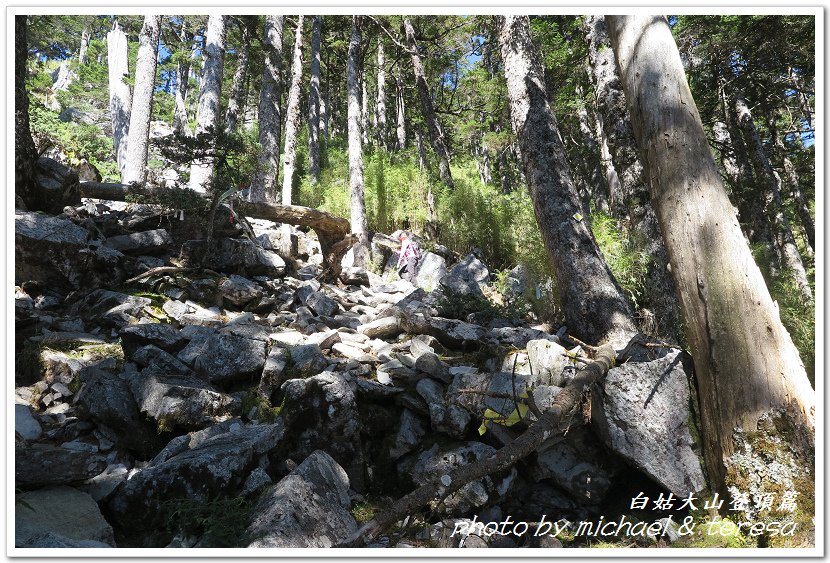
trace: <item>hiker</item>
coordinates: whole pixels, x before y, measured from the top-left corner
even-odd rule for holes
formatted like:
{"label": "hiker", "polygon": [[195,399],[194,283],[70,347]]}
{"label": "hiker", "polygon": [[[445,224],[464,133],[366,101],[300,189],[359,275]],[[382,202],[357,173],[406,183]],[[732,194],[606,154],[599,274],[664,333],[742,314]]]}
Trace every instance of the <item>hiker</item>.
{"label": "hiker", "polygon": [[398,260],[397,267],[398,273],[401,278],[414,283],[416,279],[416,269],[421,253],[420,249],[415,241],[404,232],[402,232],[399,237],[401,244],[401,249]]}

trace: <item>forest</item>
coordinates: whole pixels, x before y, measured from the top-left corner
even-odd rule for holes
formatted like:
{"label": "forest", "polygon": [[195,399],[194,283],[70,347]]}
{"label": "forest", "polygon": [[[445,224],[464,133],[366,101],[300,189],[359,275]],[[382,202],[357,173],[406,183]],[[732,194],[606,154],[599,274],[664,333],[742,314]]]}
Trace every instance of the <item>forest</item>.
{"label": "forest", "polygon": [[816,548],[816,418],[816,260],[816,13],[799,15],[158,15],[15,15],[15,503],[15,551],[49,547],[307,548],[311,547],[500,548],[692,548]]}

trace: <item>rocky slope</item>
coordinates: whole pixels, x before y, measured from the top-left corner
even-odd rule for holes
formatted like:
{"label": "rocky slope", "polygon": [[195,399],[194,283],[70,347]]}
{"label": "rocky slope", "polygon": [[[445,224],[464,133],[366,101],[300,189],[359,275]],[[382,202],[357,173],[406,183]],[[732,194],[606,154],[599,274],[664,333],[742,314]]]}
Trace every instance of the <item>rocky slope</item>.
{"label": "rocky slope", "polygon": [[[415,285],[397,278],[395,238],[373,235],[374,272],[354,267],[347,254],[339,284],[318,283],[321,255],[313,235],[294,229],[288,240],[278,224],[252,220],[254,238],[245,236],[228,216],[216,217],[214,246],[201,268],[193,257],[205,234],[204,220],[149,206],[89,201],[57,215],[15,211],[15,406],[16,546],[21,547],[327,547],[348,538],[368,512],[460,464],[474,463],[512,439],[534,419],[530,413],[511,426],[483,422],[486,409],[508,417],[517,407],[511,397],[531,392],[540,409],[550,403],[575,370],[574,347],[541,326],[474,313],[451,317],[458,304],[490,294],[490,270],[473,254],[456,261],[440,248],[426,254]],[[592,390],[590,415],[539,453],[509,471],[470,484],[412,521],[402,538],[381,538],[380,545],[443,546],[543,545],[536,540],[448,534],[463,519],[493,520],[506,516],[534,523],[544,516],[573,521],[595,515],[623,499],[625,479],[680,495],[702,488],[703,480],[688,428],[688,366],[679,352],[662,350],[650,362],[611,369],[602,389]],[[230,512],[235,507],[233,533],[203,524]],[[202,527],[187,525],[200,509]]]}

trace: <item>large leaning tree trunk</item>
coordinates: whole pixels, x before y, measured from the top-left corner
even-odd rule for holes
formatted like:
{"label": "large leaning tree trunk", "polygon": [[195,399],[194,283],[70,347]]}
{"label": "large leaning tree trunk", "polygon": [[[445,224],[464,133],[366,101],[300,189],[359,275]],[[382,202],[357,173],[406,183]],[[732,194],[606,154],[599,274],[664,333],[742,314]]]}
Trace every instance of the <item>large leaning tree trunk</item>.
{"label": "large leaning tree trunk", "polygon": [[512,125],[517,136],[528,185],[547,254],[555,271],[568,327],[571,333],[584,340],[595,343],[608,342],[618,346],[637,333],[628,303],[603,258],[590,229],[581,214],[581,202],[573,182],[554,116],[549,105],[540,58],[532,42],[528,16],[507,16],[499,18],[500,40]]}
{"label": "large leaning tree trunk", "polygon": [[361,22],[359,16],[353,16],[347,63],[348,127],[349,180],[351,203],[351,225],[352,233],[356,234],[358,238],[357,244],[354,250],[355,258],[355,264],[366,267],[368,260],[369,244],[368,233],[368,225],[365,208],[362,145],[360,122],[361,111],[360,102],[360,89],[359,82],[361,70],[360,65],[361,55],[360,51],[361,41]]}
{"label": "large leaning tree trunk", "polygon": [[321,109],[320,86],[320,54],[321,38],[322,16],[316,15],[313,20],[310,56],[311,60],[308,105],[309,154],[309,175],[312,183],[318,183],[320,175],[320,126],[321,120],[320,113]]}
{"label": "large leaning tree trunk", "polygon": [[35,181],[35,165],[37,158],[37,151],[30,130],[28,110],[28,97],[26,89],[27,59],[27,15],[15,15],[15,193],[18,199],[18,203],[23,203],[27,209],[40,209],[43,204],[42,196]]}
{"label": "large leaning tree trunk", "polygon": [[122,177],[126,166],[127,155],[128,131],[130,122],[131,104],[131,95],[129,87],[124,80],[124,77],[129,75],[128,64],[128,44],[126,36],[119,26],[116,19],[112,28],[107,34],[109,95],[111,120],[113,135],[113,145],[117,163]]}
{"label": "large leaning tree trunk", "polygon": [[411,58],[416,86],[418,93],[424,120],[426,122],[431,144],[438,160],[440,179],[450,188],[455,188],[450,169],[449,153],[446,147],[443,135],[432,101],[426,79],[426,75],[421,58],[419,54],[414,29],[410,19],[406,18],[403,23],[406,37],[406,44]]}
{"label": "large leaning tree trunk", "polygon": [[758,469],[768,466],[763,453],[741,447],[748,440],[746,433],[761,430],[774,434],[781,420],[787,423],[788,438],[778,444],[776,454],[787,458],[792,447],[804,467],[812,461],[811,442],[814,438],[815,397],[796,348],[783,325],[760,272],[743,237],[713,157],[667,21],[662,16],[606,16],[635,134],[650,179],[651,199],[656,210],[685,319],[686,335],[694,361],[702,423],[704,458],[712,490],[725,493],[730,484],[747,493],[746,483],[758,483]]}
{"label": "large leaning tree trunk", "polygon": [[161,15],[146,15],[139,39],[139,46],[136,63],[134,87],[128,135],[126,163],[122,175],[122,183],[145,182],[148,153],[149,133],[155,84],[159,37],[161,24]]}
{"label": "large leaning tree trunk", "polygon": [[302,59],[302,36],[304,16],[300,15],[297,20],[291,70],[291,82],[289,90],[286,114],[286,124],[283,166],[282,205],[291,205],[297,150],[297,138],[300,122],[300,99],[303,64]]}
{"label": "large leaning tree trunk", "polygon": [[397,142],[396,149],[400,151],[405,150],[406,146],[406,123],[404,97],[404,83],[402,75],[398,75],[396,78],[396,115],[397,121],[396,132]]}
{"label": "large leaning tree trunk", "polygon": [[225,130],[228,134],[236,131],[240,114],[244,114],[244,110],[250,51],[251,29],[252,25],[251,16],[240,16],[238,23],[241,35],[241,43],[237,50],[237,65],[234,74],[225,117]]}
{"label": "large leaning tree trunk", "polygon": [[781,265],[792,277],[803,298],[812,301],[812,293],[804,266],[793,235],[791,225],[784,211],[781,195],[781,178],[773,168],[765,151],[748,106],[745,99],[739,93],[734,100],[736,118],[749,151],[756,175],[763,188],[763,200],[766,213],[772,225],[775,245],[780,257]]}
{"label": "large leaning tree trunk", "polygon": [[259,140],[261,151],[258,161],[257,171],[252,181],[249,200],[253,202],[276,201],[276,189],[278,177],[282,115],[280,110],[283,28],[285,16],[267,15],[265,19],[263,44],[265,55],[258,111],[259,127]]}
{"label": "large leaning tree trunk", "polygon": [[668,259],[657,219],[650,199],[647,179],[637,151],[637,147],[626,105],[625,96],[617,72],[617,68],[604,17],[600,15],[586,17],[584,26],[590,64],[589,74],[595,89],[597,107],[602,125],[604,137],[615,169],[619,179],[622,202],[625,207],[629,227],[645,242],[647,251],[652,260],[648,273],[645,305],[654,315],[657,333],[663,336],[678,336],[679,324],[677,311],[678,303],[668,266]]}
{"label": "large leaning tree trunk", "polygon": [[[196,137],[209,131],[218,132],[220,116],[220,100],[226,37],[226,17],[221,15],[211,15],[208,20],[207,31],[205,39],[204,60],[202,76],[200,87],[195,131]],[[211,188],[214,170],[214,163],[209,158],[204,161],[191,164],[189,188],[200,193],[205,193]]]}

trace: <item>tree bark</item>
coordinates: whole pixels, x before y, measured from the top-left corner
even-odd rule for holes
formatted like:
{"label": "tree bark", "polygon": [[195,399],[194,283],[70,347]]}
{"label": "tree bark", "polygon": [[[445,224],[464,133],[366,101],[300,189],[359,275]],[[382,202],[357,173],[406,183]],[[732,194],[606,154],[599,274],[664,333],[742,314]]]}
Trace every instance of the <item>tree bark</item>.
{"label": "tree bark", "polygon": [[734,100],[736,117],[743,134],[744,140],[748,147],[757,178],[763,187],[763,196],[765,211],[773,227],[776,246],[783,268],[789,272],[804,299],[811,301],[813,297],[805,269],[793,235],[790,223],[784,211],[781,196],[781,178],[773,168],[765,152],[751,114],[744,98],[739,93]]}
{"label": "tree bark", "polygon": [[240,113],[244,115],[247,77],[249,63],[251,27],[250,16],[240,16],[239,26],[241,34],[241,43],[237,50],[237,65],[234,74],[226,112],[225,125],[225,132],[232,133],[236,130]]}
{"label": "tree bark", "polygon": [[302,72],[302,36],[304,17],[300,14],[295,32],[295,38],[292,61],[292,77],[288,97],[286,113],[286,124],[283,166],[282,205],[288,205],[292,204],[292,195],[297,149],[297,138],[300,122],[300,103]]}
{"label": "tree bark", "polygon": [[309,174],[312,183],[318,183],[320,174],[320,116],[321,110],[320,87],[320,52],[322,16],[316,15],[313,22],[311,45],[311,63],[309,89],[308,112],[309,146]]}
{"label": "tree bark", "polygon": [[369,114],[368,91],[367,84],[364,76],[360,76],[359,79],[360,83],[361,99],[360,127],[361,131],[361,139],[364,146],[369,144],[369,140],[370,136],[369,131]]}
{"label": "tree bark", "polygon": [[378,67],[377,78],[376,126],[375,132],[378,145],[383,147],[389,150],[388,141],[386,113],[386,95],[385,82],[386,78],[384,64],[385,66],[385,56],[383,42],[379,37],[378,41],[377,62]]}
{"label": "tree bark", "polygon": [[259,141],[262,151],[259,156],[257,171],[252,181],[249,200],[253,202],[276,201],[276,189],[278,177],[282,118],[280,103],[281,66],[284,20],[284,16],[267,15],[265,19],[263,43],[265,54],[258,113],[259,123]]}
{"label": "tree bark", "polygon": [[368,225],[365,207],[363,165],[360,123],[361,116],[359,79],[361,71],[360,66],[361,22],[359,16],[353,16],[350,42],[348,52],[347,84],[348,104],[348,143],[349,165],[349,179],[351,203],[351,231],[358,236],[358,243],[354,250],[356,265],[365,267],[368,263],[369,242],[368,235]]}
{"label": "tree bark", "polygon": [[[634,131],[650,177],[651,197],[659,219],[685,321],[686,335],[694,360],[702,423],[704,457],[711,489],[722,494],[744,469],[732,456],[741,432],[757,432],[760,417],[782,415],[795,425],[796,433],[803,430],[814,437],[815,398],[797,350],[783,325],[760,272],[742,236],[733,207],[725,191],[698,112],[686,80],[680,56],[664,16],[606,16]],[[753,463],[766,464],[755,451]]]}
{"label": "tree bark", "polygon": [[[195,135],[199,135],[209,131],[218,132],[220,124],[220,118],[219,111],[226,36],[226,16],[218,15],[211,15],[208,20],[207,31],[205,39],[204,60],[197,113]],[[205,161],[191,164],[189,188],[202,194],[213,188],[214,163],[210,158]]]}
{"label": "tree bark", "polygon": [[396,102],[397,124],[396,130],[397,140],[397,150],[401,151],[406,148],[406,123],[404,99],[404,84],[403,77],[399,75],[396,78]]}
{"label": "tree bark", "polygon": [[414,76],[424,118],[428,131],[431,144],[438,160],[440,178],[450,189],[455,188],[450,169],[449,154],[445,144],[443,134],[434,109],[421,58],[419,54],[414,29],[410,20],[405,18],[404,25],[408,50],[412,61]]}
{"label": "tree bark", "polygon": [[810,250],[815,251],[815,224],[806,201],[803,195],[797,173],[794,165],[790,159],[785,145],[781,136],[773,125],[770,129],[776,149],[779,153],[790,190],[798,215],[803,227]]}
{"label": "tree bark", "polygon": [[146,15],[139,39],[139,46],[136,63],[133,98],[128,132],[127,155],[125,166],[122,172],[122,182],[127,184],[135,182],[144,183],[146,176],[149,139],[149,130],[152,113],[153,94],[155,90],[158,47],[161,22],[161,16],[153,15]]}
{"label": "tree bark", "polygon": [[[577,181],[577,185],[582,184],[582,194],[583,208],[587,214],[590,210],[590,203],[593,199],[594,204],[598,210],[606,214],[610,213],[608,188],[601,167],[601,158],[599,144],[595,135],[595,127],[591,126],[588,110],[585,104],[581,104],[578,110],[578,118],[580,130],[582,134],[582,147],[581,170],[581,181]],[[576,94],[579,99],[584,99],[581,87],[577,85]]]}
{"label": "tree bark", "polygon": [[131,107],[131,95],[129,87],[123,80],[124,76],[129,76],[128,63],[128,44],[126,36],[119,26],[116,20],[111,31],[107,33],[109,89],[110,107],[114,150],[120,173],[123,178],[127,157],[127,146]]}
{"label": "tree bark", "polygon": [[179,37],[180,44],[179,48],[182,53],[184,49],[189,48],[191,53],[188,59],[182,57],[177,64],[177,72],[176,70],[177,81],[174,106],[174,120],[173,125],[175,133],[182,135],[190,135],[186,101],[189,88],[189,83],[191,64],[196,49],[193,43],[193,33],[187,31],[187,22],[183,19]]}
{"label": "tree bark", "polygon": [[603,258],[585,219],[581,216],[582,205],[573,182],[553,113],[549,105],[540,59],[531,39],[529,19],[525,16],[499,17],[500,40],[512,125],[518,139],[529,189],[545,247],[556,275],[567,324],[571,333],[586,341],[596,343],[611,342],[616,344],[626,341],[637,332],[629,305]]}
{"label": "tree bark", "polygon": [[87,55],[90,35],[88,29],[83,29],[82,34],[81,41],[78,58],[78,62],[79,66],[85,65],[87,59]]}
{"label": "tree bark", "polygon": [[41,209],[44,203],[42,194],[35,180],[35,165],[38,155],[30,130],[28,107],[29,103],[26,88],[28,50],[27,45],[27,15],[15,15],[15,193],[18,199],[17,204],[21,203],[28,209]]}
{"label": "tree bark", "polygon": [[[648,272],[644,305],[653,312],[656,324],[655,330],[659,335],[677,338],[679,334],[678,300],[668,267],[669,262],[657,219],[649,195],[648,179],[639,156],[633,129],[626,106],[626,99],[617,71],[617,65],[608,34],[608,30],[604,17],[599,14],[586,17],[584,28],[590,64],[589,76],[594,86],[598,111],[601,117],[603,142],[607,143],[607,147],[620,185],[617,197],[612,197],[612,210],[623,215],[616,215],[622,219],[627,219],[628,227],[645,242],[647,252],[652,259]],[[624,205],[621,210],[616,203]]]}

